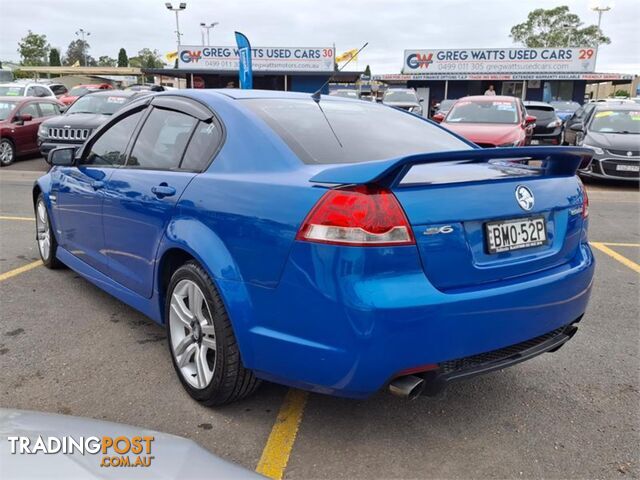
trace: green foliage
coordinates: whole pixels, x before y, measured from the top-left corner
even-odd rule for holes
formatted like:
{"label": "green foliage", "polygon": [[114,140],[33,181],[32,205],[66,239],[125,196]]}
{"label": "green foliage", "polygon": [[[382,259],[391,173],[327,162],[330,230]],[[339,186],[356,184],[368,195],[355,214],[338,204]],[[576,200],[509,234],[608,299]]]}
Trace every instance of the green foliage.
{"label": "green foliage", "polygon": [[366,67],[364,73],[365,76],[369,76],[370,78],[371,74],[371,70],[369,65],[366,65]]}
{"label": "green foliage", "polygon": [[73,65],[77,62],[82,66],[96,66],[97,62],[92,57],[87,54],[87,65],[85,65],[85,52],[89,52],[90,47],[89,43],[80,39],[76,39],[70,43],[67,49],[65,60],[65,64],[69,66]]}
{"label": "green foliage", "polygon": [[116,67],[118,62],[117,61],[117,60],[108,56],[100,56],[97,62],[97,66],[106,67]]}
{"label": "green foliage", "polygon": [[621,89],[615,90],[614,97],[624,97],[628,98],[630,96],[629,91]]}
{"label": "green foliage", "polygon": [[17,50],[21,58],[21,65],[30,66],[42,66],[47,64],[47,57],[50,47],[47,41],[46,35],[38,35],[29,30],[27,35],[18,42],[18,48]]}
{"label": "green foliage", "polygon": [[54,48],[52,48],[49,52],[49,66],[61,66],[61,62],[60,53],[58,49]]}
{"label": "green foliage", "polygon": [[595,47],[601,44],[610,44],[610,39],[595,25],[590,25],[585,27],[579,16],[570,12],[568,6],[560,6],[550,9],[535,9],[529,13],[526,21],[512,27],[510,36],[516,42],[521,43],[530,48]]}
{"label": "green foliage", "polygon": [[125,49],[124,48],[120,48],[118,55],[117,66],[120,67],[127,67],[129,66],[129,62],[127,54]]}
{"label": "green foliage", "polygon": [[156,50],[152,50],[148,48],[144,48],[138,52],[137,56],[129,58],[129,66],[133,67],[144,68],[162,68],[165,66],[164,62],[161,57],[159,52]]}

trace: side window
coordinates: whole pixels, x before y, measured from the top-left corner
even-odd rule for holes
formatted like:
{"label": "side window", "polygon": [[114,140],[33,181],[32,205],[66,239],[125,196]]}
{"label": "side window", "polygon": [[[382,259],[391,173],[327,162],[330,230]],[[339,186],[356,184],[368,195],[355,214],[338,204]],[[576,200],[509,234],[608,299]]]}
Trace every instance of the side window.
{"label": "side window", "polygon": [[40,114],[37,108],[35,103],[31,102],[22,107],[19,113],[21,115],[27,114],[33,116],[31,117],[36,118],[40,116]]}
{"label": "side window", "polygon": [[124,165],[126,150],[130,138],[142,116],[145,110],[141,110],[122,119],[113,125],[100,136],[92,145],[89,153],[82,162],[82,164],[102,166],[111,166]]}
{"label": "side window", "polygon": [[222,137],[221,127],[214,121],[208,123],[199,122],[185,153],[183,160],[180,166],[183,169],[200,172],[207,166],[218,147]]}
{"label": "side window", "polygon": [[46,97],[50,96],[49,91],[45,88],[40,86],[36,86],[34,87],[35,91],[35,95],[38,97]]}
{"label": "side window", "polygon": [[189,115],[173,111],[154,108],[142,128],[127,162],[127,167],[162,170],[174,169],[179,166],[186,146],[197,120]]}
{"label": "side window", "polygon": [[60,113],[59,110],[58,106],[52,103],[44,102],[40,102],[39,105],[40,110],[42,118],[43,117],[48,117],[57,115]]}
{"label": "side window", "polygon": [[577,119],[582,118],[584,115],[584,108],[582,107],[580,107],[574,114]]}

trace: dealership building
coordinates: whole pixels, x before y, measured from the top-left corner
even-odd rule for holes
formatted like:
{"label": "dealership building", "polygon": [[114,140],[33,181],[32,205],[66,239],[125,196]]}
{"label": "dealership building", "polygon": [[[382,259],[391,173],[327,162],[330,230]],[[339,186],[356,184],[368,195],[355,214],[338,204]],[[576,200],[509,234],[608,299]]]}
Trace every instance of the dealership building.
{"label": "dealership building", "polygon": [[[251,47],[252,56],[253,88],[260,89],[307,92],[313,93],[322,87],[324,93],[328,93],[327,81],[356,82],[361,72],[335,72],[335,49],[331,47]],[[177,68],[151,69],[143,69],[144,74],[157,76],[176,77],[185,79],[188,88],[213,88],[238,87],[239,60],[237,46],[179,46],[177,60]]]}
{"label": "dealership building", "polygon": [[494,49],[422,49],[405,50],[401,74],[378,75],[373,78],[391,87],[398,86],[416,89],[419,96],[429,103],[439,102],[443,99],[455,99],[470,95],[482,95],[492,84],[498,95],[518,96],[524,100],[544,101],[565,100],[584,103],[587,85],[608,82],[615,84],[630,84],[634,79],[633,75],[595,72],[597,49],[591,48],[498,48]]}

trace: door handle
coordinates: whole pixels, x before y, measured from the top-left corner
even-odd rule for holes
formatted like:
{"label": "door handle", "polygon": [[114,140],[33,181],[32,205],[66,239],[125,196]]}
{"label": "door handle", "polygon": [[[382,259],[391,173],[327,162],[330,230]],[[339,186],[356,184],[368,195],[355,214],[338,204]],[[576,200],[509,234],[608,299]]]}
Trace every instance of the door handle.
{"label": "door handle", "polygon": [[152,187],[151,190],[158,198],[162,198],[171,196],[175,195],[176,191],[177,190],[173,187],[169,186],[165,183]]}
{"label": "door handle", "polygon": [[104,181],[92,181],[90,184],[93,189],[96,190],[100,189],[104,187],[105,183]]}

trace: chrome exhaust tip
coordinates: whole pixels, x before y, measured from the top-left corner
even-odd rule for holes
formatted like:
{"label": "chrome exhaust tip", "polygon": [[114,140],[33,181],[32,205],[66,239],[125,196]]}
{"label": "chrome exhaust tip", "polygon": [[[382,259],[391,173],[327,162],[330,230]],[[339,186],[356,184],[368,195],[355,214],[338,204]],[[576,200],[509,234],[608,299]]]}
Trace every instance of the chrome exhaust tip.
{"label": "chrome exhaust tip", "polygon": [[417,398],[422,392],[425,386],[425,382],[424,379],[413,375],[407,375],[394,379],[389,385],[389,392],[394,395],[400,397],[410,400]]}

